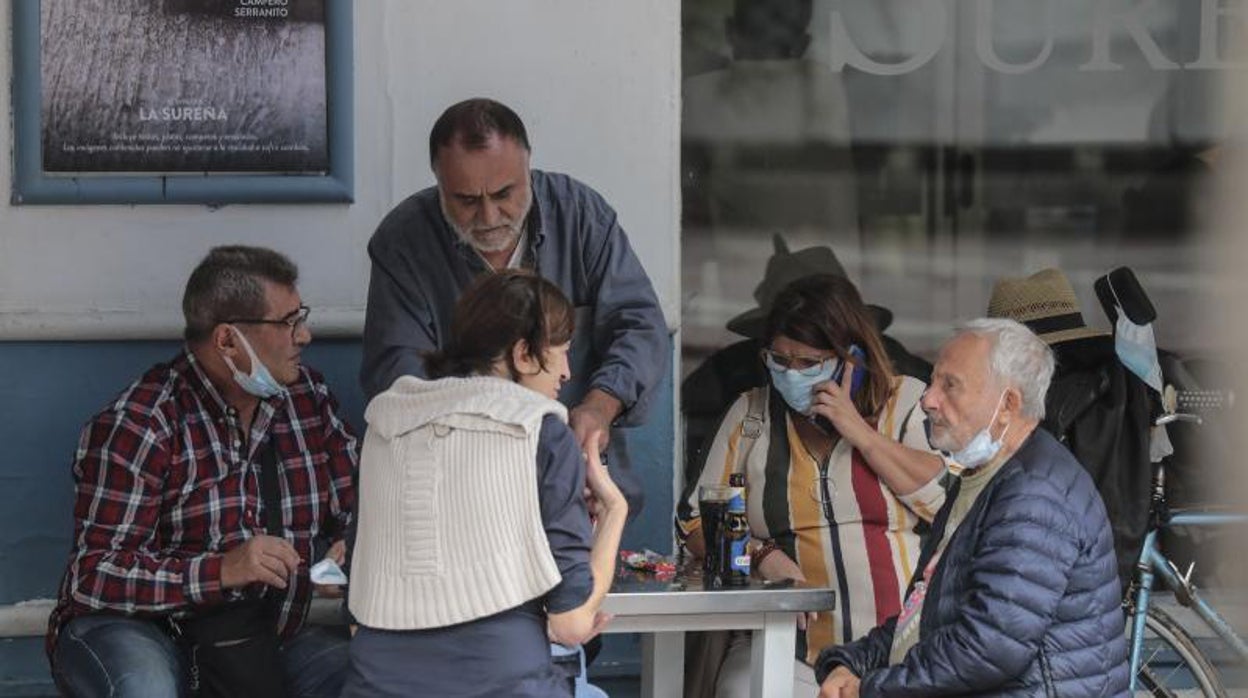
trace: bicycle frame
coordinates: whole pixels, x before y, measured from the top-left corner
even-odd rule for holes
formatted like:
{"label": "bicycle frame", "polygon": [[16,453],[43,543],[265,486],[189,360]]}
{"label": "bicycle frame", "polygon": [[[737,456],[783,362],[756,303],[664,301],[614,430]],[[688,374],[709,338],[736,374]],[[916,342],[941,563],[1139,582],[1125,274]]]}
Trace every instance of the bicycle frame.
{"label": "bicycle frame", "polygon": [[1157,534],[1168,527],[1189,526],[1213,526],[1248,523],[1248,514],[1205,512],[1175,512],[1148,531],[1137,563],[1139,583],[1135,598],[1130,651],[1130,689],[1135,690],[1140,667],[1146,617],[1154,583],[1158,576],[1174,592],[1179,603],[1192,609],[1214,632],[1244,660],[1248,662],[1248,645],[1229,624],[1199,593],[1196,587],[1180,575],[1176,567],[1157,547]]}

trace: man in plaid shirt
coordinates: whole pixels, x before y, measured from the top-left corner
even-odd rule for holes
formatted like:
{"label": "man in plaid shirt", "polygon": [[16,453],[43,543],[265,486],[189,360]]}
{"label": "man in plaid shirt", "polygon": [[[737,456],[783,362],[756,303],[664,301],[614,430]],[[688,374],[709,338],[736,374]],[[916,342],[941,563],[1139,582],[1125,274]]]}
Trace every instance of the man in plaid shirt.
{"label": "man in plaid shirt", "polygon": [[[357,465],[357,440],[337,414],[337,403],[319,374],[300,363],[300,353],[312,337],[306,325],[308,313],[296,289],[297,269],[285,256],[267,249],[237,246],[214,248],[192,273],[183,296],[186,346],[171,362],[152,367],[83,428],[73,467],[76,494],[74,544],[49,627],[48,649],[58,687],[67,695],[176,696],[187,692],[188,661],[169,631],[176,622],[246,599],[264,599],[274,615],[288,687],[294,695],[338,695],[346,665],[346,639],[302,624],[313,589],[308,567],[328,545],[328,556],[342,561],[342,539],[354,509],[353,473]],[[261,482],[261,460],[276,461],[278,489],[269,491],[277,510],[267,512]]]}

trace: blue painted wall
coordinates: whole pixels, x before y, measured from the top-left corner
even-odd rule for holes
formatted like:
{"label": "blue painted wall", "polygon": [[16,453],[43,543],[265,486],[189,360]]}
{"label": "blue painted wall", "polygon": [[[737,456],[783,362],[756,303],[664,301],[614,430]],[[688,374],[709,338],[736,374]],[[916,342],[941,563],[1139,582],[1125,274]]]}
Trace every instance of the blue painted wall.
{"label": "blue painted wall", "polygon": [[[86,420],[150,365],[170,359],[181,347],[173,341],[131,341],[123,342],[0,342],[0,605],[29,599],[54,597],[67,556],[72,528],[72,490],[70,467],[80,429]],[[673,416],[671,408],[657,409],[649,424],[630,435],[630,447],[646,484],[647,508],[626,533],[624,547],[671,551]],[[364,400],[356,378],[362,352],[358,340],[317,340],[304,353],[307,362],[325,374],[339,401],[345,417],[362,436]],[[50,695],[50,681],[40,639],[0,639],[0,695]],[[635,637],[611,637],[598,663],[601,673],[634,674],[639,671]],[[672,405],[670,379],[656,404]]]}

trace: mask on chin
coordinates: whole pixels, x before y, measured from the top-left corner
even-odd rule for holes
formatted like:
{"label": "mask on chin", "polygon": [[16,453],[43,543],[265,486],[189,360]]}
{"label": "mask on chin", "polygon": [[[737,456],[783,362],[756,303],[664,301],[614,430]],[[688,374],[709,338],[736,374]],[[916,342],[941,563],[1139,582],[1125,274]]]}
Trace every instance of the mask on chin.
{"label": "mask on chin", "polygon": [[991,435],[991,427],[995,421],[1001,407],[1005,392],[1003,391],[991,418],[986,426],[980,430],[959,450],[950,454],[953,461],[967,469],[976,469],[992,461],[999,453],[1003,445],[1004,436],[1008,433],[1009,424],[1003,431],[1000,437],[994,440]]}
{"label": "mask on chin", "polygon": [[250,374],[241,373],[229,357],[223,354],[222,358],[231,370],[234,380],[245,392],[258,398],[265,399],[273,397],[285,391],[285,387],[276,381],[267,368],[258,358],[245,336],[233,325],[229,327],[240,341],[250,360],[251,370]]}

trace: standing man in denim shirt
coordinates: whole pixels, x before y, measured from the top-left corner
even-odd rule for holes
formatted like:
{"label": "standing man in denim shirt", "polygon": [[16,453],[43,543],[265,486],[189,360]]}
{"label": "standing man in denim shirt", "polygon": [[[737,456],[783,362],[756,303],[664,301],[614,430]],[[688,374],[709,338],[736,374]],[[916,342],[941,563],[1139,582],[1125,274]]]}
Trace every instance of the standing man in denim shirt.
{"label": "standing man in denim shirt", "polygon": [[449,107],[436,122],[430,134],[429,153],[437,185],[406,198],[383,219],[368,246],[372,266],[364,334],[361,382],[369,399],[404,374],[425,377],[422,354],[440,347],[448,334],[452,308],[463,290],[480,274],[508,268],[528,268],[555,283],[575,304],[577,313],[571,360],[571,378],[559,396],[570,409],[570,423],[582,449],[609,447],[612,475],[629,501],[630,516],[641,510],[643,498],[640,480],[632,470],[621,438],[610,438],[612,428],[643,424],[662,378],[668,370],[670,348],[666,325],[655,293],[612,208],[592,189],[569,176],[529,169],[530,145],[523,122],[509,107],[489,99],[470,99]]}

